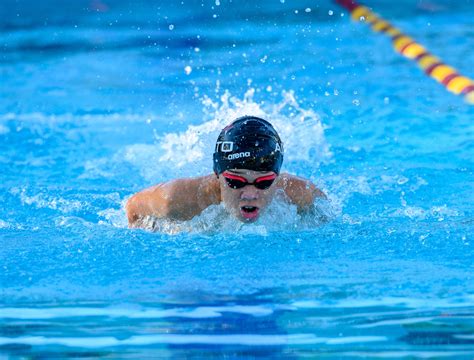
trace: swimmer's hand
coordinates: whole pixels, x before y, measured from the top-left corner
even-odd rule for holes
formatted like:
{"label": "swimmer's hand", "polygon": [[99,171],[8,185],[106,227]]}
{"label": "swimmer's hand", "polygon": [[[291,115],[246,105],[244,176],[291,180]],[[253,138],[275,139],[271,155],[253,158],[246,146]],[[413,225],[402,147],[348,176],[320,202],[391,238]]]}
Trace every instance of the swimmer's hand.
{"label": "swimmer's hand", "polygon": [[198,215],[205,209],[211,205],[220,203],[220,190],[218,181],[214,175],[185,179],[178,179],[156,185],[135,194],[127,201],[126,210],[129,227],[140,227],[141,222],[140,220],[147,216],[153,216],[159,218],[166,218],[172,220],[189,220]]}

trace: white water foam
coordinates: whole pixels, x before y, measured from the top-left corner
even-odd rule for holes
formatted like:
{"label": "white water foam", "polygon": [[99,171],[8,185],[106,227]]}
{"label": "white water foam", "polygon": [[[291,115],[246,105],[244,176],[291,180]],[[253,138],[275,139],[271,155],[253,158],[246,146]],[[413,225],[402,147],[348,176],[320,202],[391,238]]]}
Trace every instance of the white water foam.
{"label": "white water foam", "polygon": [[332,302],[331,303],[313,300],[303,300],[294,302],[289,305],[299,309],[322,308],[355,308],[378,307],[387,307],[389,306],[401,308],[426,309],[426,310],[441,309],[463,308],[467,307],[471,308],[474,307],[474,294],[468,294],[462,298],[440,299],[435,299],[431,298],[423,299],[403,297],[385,297],[377,299],[344,299]]}
{"label": "white water foam", "polygon": [[233,96],[227,91],[221,96],[219,101],[214,101],[207,97],[203,99],[204,112],[208,120],[199,125],[191,125],[183,132],[172,133],[155,135],[156,141],[155,145],[139,144],[128,146],[125,150],[125,159],[136,167],[147,182],[160,182],[173,178],[183,176],[187,177],[212,173],[212,156],[215,142],[220,131],[234,119],[244,115],[253,115],[269,119],[280,134],[285,147],[285,161],[282,169],[296,170],[292,163],[297,161],[299,169],[305,163],[304,169],[316,170],[320,162],[331,160],[332,154],[324,136],[324,127],[318,115],[312,110],[308,110],[301,107],[292,92],[284,92],[282,101],[276,104],[264,105],[253,101],[255,89],[250,89],[245,94],[243,99]]}
{"label": "white water foam", "polygon": [[11,226],[12,225],[7,222],[0,219],[0,229],[8,228],[11,227]]}
{"label": "white water foam", "polygon": [[[282,170],[306,171],[309,178],[317,169],[320,162],[331,161],[332,154],[324,136],[324,127],[318,115],[312,110],[303,109],[296,99],[293,92],[284,92],[280,103],[266,105],[257,103],[254,99],[255,89],[249,89],[241,99],[225,91],[218,101],[214,101],[207,97],[202,100],[204,108],[205,117],[210,119],[198,125],[191,125],[183,132],[155,135],[155,145],[137,144],[126,147],[123,158],[138,169],[143,178],[150,184],[157,183],[178,177],[187,177],[212,173],[212,157],[215,142],[220,131],[238,116],[253,115],[269,119],[280,134],[285,147],[285,161]],[[316,204],[317,213],[303,219],[296,211],[296,207],[275,200],[262,215],[258,221],[250,226],[242,223],[228,214],[222,206],[212,206],[190,221],[181,222],[158,219],[149,217],[142,220],[142,226],[147,229],[172,234],[183,232],[248,232],[266,235],[268,231],[286,230],[313,227],[321,223],[322,218],[332,215],[329,204]]]}
{"label": "white water foam", "polygon": [[170,334],[161,334],[157,335],[138,335],[132,336],[126,339],[118,339],[112,336],[92,337],[56,337],[34,336],[27,336],[11,338],[5,337],[0,337],[0,345],[15,344],[22,344],[34,346],[59,345],[72,347],[93,348],[97,348],[117,346],[139,346],[157,344],[194,344],[227,345],[264,346],[288,345],[323,344],[332,345],[386,341],[389,339],[384,336],[368,336],[336,337],[332,338],[326,337],[318,337],[312,334],[295,334],[283,335],[277,334],[273,335],[247,334],[217,335],[212,334],[192,335]]}
{"label": "white water foam", "polygon": [[192,308],[171,308],[165,309],[149,307],[133,306],[86,307],[61,307],[39,308],[0,308],[0,317],[6,319],[39,320],[53,319],[73,317],[93,317],[100,316],[112,318],[147,319],[176,318],[175,317],[194,319],[201,319],[221,317],[225,313],[233,313],[253,316],[258,317],[270,316],[276,311],[286,310],[285,311],[295,310],[291,306],[280,304],[265,304],[261,305],[240,305],[218,306],[203,306]]}
{"label": "white water foam", "polygon": [[413,206],[408,206],[403,203],[402,207],[393,211],[386,216],[391,217],[407,217],[411,219],[423,220],[426,219],[434,219],[438,221],[442,221],[446,218],[463,216],[464,213],[455,209],[451,209],[446,206],[448,205],[438,206],[433,206],[427,209],[421,207]]}
{"label": "white water foam", "polygon": [[[448,218],[458,217],[466,215],[463,211],[449,207],[445,204],[440,206],[433,206],[426,208],[419,206],[410,205],[407,199],[410,194],[418,190],[422,187],[428,185],[427,181],[419,176],[410,179],[402,175],[380,175],[376,174],[375,176],[357,175],[359,176],[350,176],[334,175],[325,177],[325,181],[330,189],[328,196],[330,199],[335,213],[342,216],[343,222],[351,224],[361,224],[364,220],[371,219],[375,217],[386,218],[406,218],[420,220],[432,219],[439,221],[443,221]],[[388,208],[379,212],[355,219],[346,214],[343,215],[343,208],[353,195],[358,194],[369,196],[373,196],[385,193],[383,192],[395,192],[399,194],[400,202],[397,206]]]}
{"label": "white water foam", "polygon": [[66,123],[89,122],[94,123],[98,121],[103,122],[109,122],[114,123],[120,120],[126,120],[130,122],[136,121],[138,122],[143,121],[143,117],[150,117],[138,114],[122,114],[118,113],[112,114],[86,114],[80,115],[71,113],[57,114],[45,114],[40,112],[26,113],[8,113],[0,114],[0,124],[9,122],[10,121],[20,121],[26,124],[33,124],[38,123],[43,124]]}
{"label": "white water foam", "polygon": [[61,197],[54,196],[49,194],[42,193],[38,193],[31,196],[27,195],[27,188],[12,188],[10,191],[11,194],[19,196],[20,199],[23,205],[31,205],[37,208],[46,208],[60,211],[63,213],[69,213],[83,209],[83,204],[77,200],[68,200]]}
{"label": "white water foam", "polygon": [[174,235],[184,232],[191,233],[211,234],[220,233],[230,233],[244,235],[254,235],[267,236],[273,232],[295,230],[299,231],[314,228],[320,226],[330,218],[334,217],[331,204],[327,201],[322,199],[315,202],[314,212],[309,214],[302,215],[298,214],[296,206],[286,203],[281,197],[277,197],[272,202],[264,211],[256,222],[249,224],[243,223],[228,213],[222,204],[210,206],[201,213],[188,221],[172,221],[165,219],[159,219],[152,217],[147,217],[142,219],[141,226],[148,230]]}

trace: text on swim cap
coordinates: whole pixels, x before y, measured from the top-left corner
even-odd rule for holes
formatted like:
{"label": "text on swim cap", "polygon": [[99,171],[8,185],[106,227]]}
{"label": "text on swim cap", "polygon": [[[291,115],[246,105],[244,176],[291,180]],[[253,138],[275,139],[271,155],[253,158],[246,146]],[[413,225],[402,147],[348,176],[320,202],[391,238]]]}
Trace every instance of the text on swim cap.
{"label": "text on swim cap", "polygon": [[227,157],[228,160],[239,159],[237,158],[245,157],[249,157],[251,156],[250,152],[241,152],[239,153],[229,154]]}
{"label": "text on swim cap", "polygon": [[222,152],[231,152],[233,149],[234,142],[230,141],[219,142],[219,140],[216,144],[216,146],[215,151],[217,152],[221,151]]}

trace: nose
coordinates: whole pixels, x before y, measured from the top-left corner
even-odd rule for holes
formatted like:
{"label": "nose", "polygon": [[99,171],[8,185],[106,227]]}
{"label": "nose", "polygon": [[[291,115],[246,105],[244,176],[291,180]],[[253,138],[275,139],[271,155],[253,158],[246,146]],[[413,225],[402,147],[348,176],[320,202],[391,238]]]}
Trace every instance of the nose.
{"label": "nose", "polygon": [[258,198],[258,189],[254,186],[248,185],[244,187],[241,192],[241,200],[254,200]]}

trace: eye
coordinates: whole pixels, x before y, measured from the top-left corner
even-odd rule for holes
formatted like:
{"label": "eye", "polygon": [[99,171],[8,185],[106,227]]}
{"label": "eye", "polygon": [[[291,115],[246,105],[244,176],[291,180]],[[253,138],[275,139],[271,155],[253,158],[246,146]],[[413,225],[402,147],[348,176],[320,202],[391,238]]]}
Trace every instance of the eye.
{"label": "eye", "polygon": [[256,183],[255,182],[255,186],[259,189],[263,190],[267,189],[273,184],[274,180],[272,179],[270,180],[263,180]]}
{"label": "eye", "polygon": [[225,176],[226,184],[227,182],[228,186],[234,189],[236,189],[244,187],[247,183],[247,182],[242,181],[239,179],[233,179]]}

